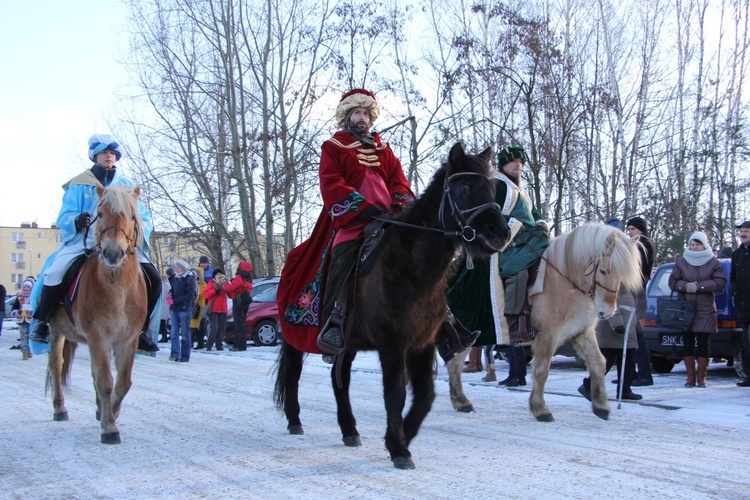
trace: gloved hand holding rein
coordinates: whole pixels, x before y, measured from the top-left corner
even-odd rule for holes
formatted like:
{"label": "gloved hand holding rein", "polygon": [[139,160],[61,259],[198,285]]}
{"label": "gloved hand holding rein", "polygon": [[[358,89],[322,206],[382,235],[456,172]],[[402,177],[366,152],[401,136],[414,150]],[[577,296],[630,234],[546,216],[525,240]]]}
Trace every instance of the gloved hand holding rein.
{"label": "gloved hand holding rein", "polygon": [[373,218],[373,217],[377,217],[387,212],[378,206],[373,204],[364,209],[359,216],[362,220],[369,220]]}
{"label": "gloved hand holding rein", "polygon": [[79,231],[90,225],[91,218],[89,212],[84,212],[75,218],[75,226],[77,231]]}

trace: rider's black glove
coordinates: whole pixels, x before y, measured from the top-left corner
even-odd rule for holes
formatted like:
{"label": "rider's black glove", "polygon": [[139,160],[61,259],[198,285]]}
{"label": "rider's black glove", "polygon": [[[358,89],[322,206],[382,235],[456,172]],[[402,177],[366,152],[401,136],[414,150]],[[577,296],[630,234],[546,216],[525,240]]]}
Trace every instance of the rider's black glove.
{"label": "rider's black glove", "polygon": [[377,217],[385,213],[385,211],[376,205],[370,205],[362,211],[359,217],[364,220],[369,220],[373,218],[373,217]]}
{"label": "rider's black glove", "polygon": [[619,334],[623,334],[627,331],[626,330],[625,326],[621,325],[619,325],[614,328],[614,331]]}
{"label": "rider's black glove", "polygon": [[86,227],[90,224],[90,215],[88,212],[84,212],[75,218],[75,225],[77,232]]}

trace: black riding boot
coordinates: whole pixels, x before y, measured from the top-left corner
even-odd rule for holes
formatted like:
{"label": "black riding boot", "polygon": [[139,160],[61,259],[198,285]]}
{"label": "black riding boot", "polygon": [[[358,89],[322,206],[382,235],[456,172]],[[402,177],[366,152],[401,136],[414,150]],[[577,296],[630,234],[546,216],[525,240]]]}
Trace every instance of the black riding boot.
{"label": "black riding boot", "polygon": [[343,327],[348,291],[349,279],[357,259],[361,241],[354,240],[341,243],[334,248],[328,273],[326,288],[323,298],[323,316],[326,320],[316,341],[318,347],[324,354],[323,359],[328,363],[332,363],[335,356],[342,352],[345,348],[345,340]]}
{"label": "black riding boot", "polygon": [[62,293],[62,284],[50,286],[47,285],[43,286],[38,305],[33,314],[33,318],[39,320],[31,334],[30,339],[39,343],[49,343],[49,327],[48,322],[58,303]]}
{"label": "black riding boot", "polygon": [[448,310],[446,318],[437,334],[436,341],[436,346],[441,357],[446,363],[452,359],[458,352],[462,352],[473,345],[481,334],[479,330],[471,332]]}
{"label": "black riding boot", "polygon": [[161,293],[161,277],[152,264],[148,263],[140,263],[142,271],[144,272],[147,286],[147,313],[145,322],[138,340],[138,350],[146,352],[154,352],[159,351],[158,345],[154,342],[148,329],[152,313],[158,301],[159,296]]}

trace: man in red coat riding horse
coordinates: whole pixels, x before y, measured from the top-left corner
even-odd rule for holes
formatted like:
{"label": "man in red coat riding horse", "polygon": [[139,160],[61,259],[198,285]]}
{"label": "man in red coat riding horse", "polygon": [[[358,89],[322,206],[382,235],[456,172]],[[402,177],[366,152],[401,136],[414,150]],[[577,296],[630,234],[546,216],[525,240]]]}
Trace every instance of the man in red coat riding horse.
{"label": "man in red coat riding horse", "polygon": [[[335,119],[339,130],[323,144],[319,170],[320,186],[324,206],[310,238],[289,252],[278,290],[277,301],[282,315],[284,339],[300,351],[336,355],[344,349],[343,319],[345,313],[346,283],[354,268],[364,236],[365,225],[372,219],[390,210],[396,212],[413,201],[414,197],[399,161],[388,144],[383,142],[378,134],[370,130],[380,113],[378,103],[373,93],[364,89],[353,89],[343,95],[336,109]],[[462,339],[464,345],[469,341]]]}

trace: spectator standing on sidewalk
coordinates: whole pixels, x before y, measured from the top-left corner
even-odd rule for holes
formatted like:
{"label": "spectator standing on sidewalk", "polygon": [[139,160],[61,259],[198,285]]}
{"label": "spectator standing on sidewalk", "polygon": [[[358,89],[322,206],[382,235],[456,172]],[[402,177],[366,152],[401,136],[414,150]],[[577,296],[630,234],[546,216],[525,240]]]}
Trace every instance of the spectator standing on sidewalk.
{"label": "spectator standing on sidewalk", "polygon": [[632,217],[626,223],[626,231],[631,239],[638,243],[641,260],[641,269],[643,288],[636,296],[636,311],[637,315],[636,330],[638,341],[638,347],[636,353],[637,375],[631,386],[648,386],[653,385],[653,379],[649,353],[640,321],[645,318],[646,310],[646,286],[651,276],[651,272],[654,264],[654,248],[648,236],[648,224],[642,217]]}
{"label": "spectator standing on sidewalk", "polygon": [[730,287],[742,326],[742,365],[746,377],[736,385],[742,387],[750,387],[750,269],[750,220],[746,220],[738,225],[740,245],[733,253],[730,271]]}

